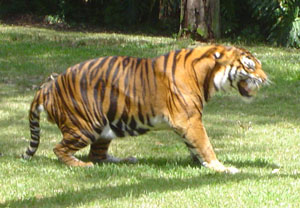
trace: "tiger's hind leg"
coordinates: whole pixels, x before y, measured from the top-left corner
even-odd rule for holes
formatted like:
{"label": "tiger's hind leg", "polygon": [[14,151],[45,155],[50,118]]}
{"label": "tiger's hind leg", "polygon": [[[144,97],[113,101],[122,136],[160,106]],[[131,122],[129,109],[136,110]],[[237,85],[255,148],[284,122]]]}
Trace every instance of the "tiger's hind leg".
{"label": "tiger's hind leg", "polygon": [[90,151],[89,154],[89,159],[94,162],[99,163],[116,163],[123,162],[132,163],[136,163],[137,161],[137,159],[133,157],[123,158],[123,159],[115,157],[112,156],[107,153],[108,151],[109,146],[111,142],[111,140],[107,139],[101,139],[101,138],[92,144],[91,145]]}
{"label": "tiger's hind leg", "polygon": [[78,137],[73,134],[64,133],[64,136],[62,141],[58,144],[57,144],[53,150],[58,159],[67,165],[72,166],[89,167],[93,166],[93,162],[84,162],[78,159],[73,155],[76,154],[74,153],[90,144],[90,139],[83,136]]}

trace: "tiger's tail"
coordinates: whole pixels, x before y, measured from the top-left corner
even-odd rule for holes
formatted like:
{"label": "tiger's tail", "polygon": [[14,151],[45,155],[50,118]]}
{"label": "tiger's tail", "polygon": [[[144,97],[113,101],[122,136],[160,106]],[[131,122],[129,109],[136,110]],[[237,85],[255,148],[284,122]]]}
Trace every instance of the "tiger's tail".
{"label": "tiger's tail", "polygon": [[40,113],[45,110],[44,109],[44,103],[45,99],[48,99],[42,94],[44,94],[44,90],[49,91],[49,88],[53,82],[54,81],[56,80],[59,75],[55,73],[53,73],[48,77],[46,78],[39,88],[39,89],[36,93],[31,105],[29,112],[29,120],[31,136],[30,144],[26,151],[22,156],[25,159],[29,159],[34,155],[38,148],[40,141],[40,123],[39,125],[40,117]]}
{"label": "tiger's tail", "polygon": [[38,148],[40,141],[40,123],[39,125],[40,118],[40,114],[43,110],[44,109],[43,104],[42,97],[41,99],[42,90],[39,90],[36,94],[33,101],[32,102],[29,112],[29,120],[31,136],[30,144],[26,151],[22,156],[25,159],[29,159],[34,155]]}

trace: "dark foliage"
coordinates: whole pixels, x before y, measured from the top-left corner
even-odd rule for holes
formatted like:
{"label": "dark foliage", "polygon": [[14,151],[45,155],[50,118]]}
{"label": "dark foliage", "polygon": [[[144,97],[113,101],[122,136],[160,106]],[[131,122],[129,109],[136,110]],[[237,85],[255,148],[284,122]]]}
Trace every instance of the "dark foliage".
{"label": "dark foliage", "polygon": [[300,0],[247,0],[242,3],[238,0],[221,0],[222,30],[223,37],[243,39],[253,41],[261,40],[280,45],[285,46],[300,47]]}
{"label": "dark foliage", "polygon": [[152,28],[158,26],[162,29],[171,30],[176,33],[179,20],[179,8],[180,0],[97,0],[17,0],[2,0],[0,3],[0,18],[7,19],[17,16],[26,15],[33,15],[41,17],[46,22],[52,24],[62,24],[70,26],[103,26],[109,28],[116,28],[121,30],[125,30],[136,27],[147,27]]}
{"label": "dark foliage", "polygon": [[[110,29],[114,28],[120,30],[125,31],[129,29],[144,28],[149,31],[159,31],[165,34],[170,34],[175,33],[179,30],[180,6],[180,0],[41,0],[0,0],[0,19],[9,19],[15,16],[30,15],[37,16],[45,22],[51,24],[57,24],[71,26],[101,26]],[[300,0],[247,0],[243,1],[237,0],[220,0],[221,16],[221,29],[223,38],[230,38],[235,40],[260,41],[265,41],[283,46],[300,47]]]}

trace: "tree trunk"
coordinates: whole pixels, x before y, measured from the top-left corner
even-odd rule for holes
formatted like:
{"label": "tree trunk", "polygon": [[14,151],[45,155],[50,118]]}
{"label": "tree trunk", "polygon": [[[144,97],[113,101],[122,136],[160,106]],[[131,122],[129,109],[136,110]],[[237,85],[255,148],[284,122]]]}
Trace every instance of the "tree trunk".
{"label": "tree trunk", "polygon": [[195,38],[204,40],[218,38],[220,37],[220,0],[181,0],[180,28],[178,36],[191,36]]}

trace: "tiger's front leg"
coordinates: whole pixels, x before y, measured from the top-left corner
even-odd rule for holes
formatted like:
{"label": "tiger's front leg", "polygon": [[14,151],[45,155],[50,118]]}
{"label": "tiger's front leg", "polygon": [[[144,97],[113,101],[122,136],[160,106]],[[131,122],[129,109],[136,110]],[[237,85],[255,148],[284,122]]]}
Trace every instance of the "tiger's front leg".
{"label": "tiger's front leg", "polygon": [[193,156],[198,158],[202,165],[213,170],[217,172],[224,172],[234,174],[239,172],[238,168],[232,167],[227,167],[222,164],[217,158],[212,146],[208,137],[205,129],[202,123],[200,118],[198,116],[194,116],[194,117],[188,119],[188,127],[182,129],[184,136],[185,142],[186,144],[190,150]]}

